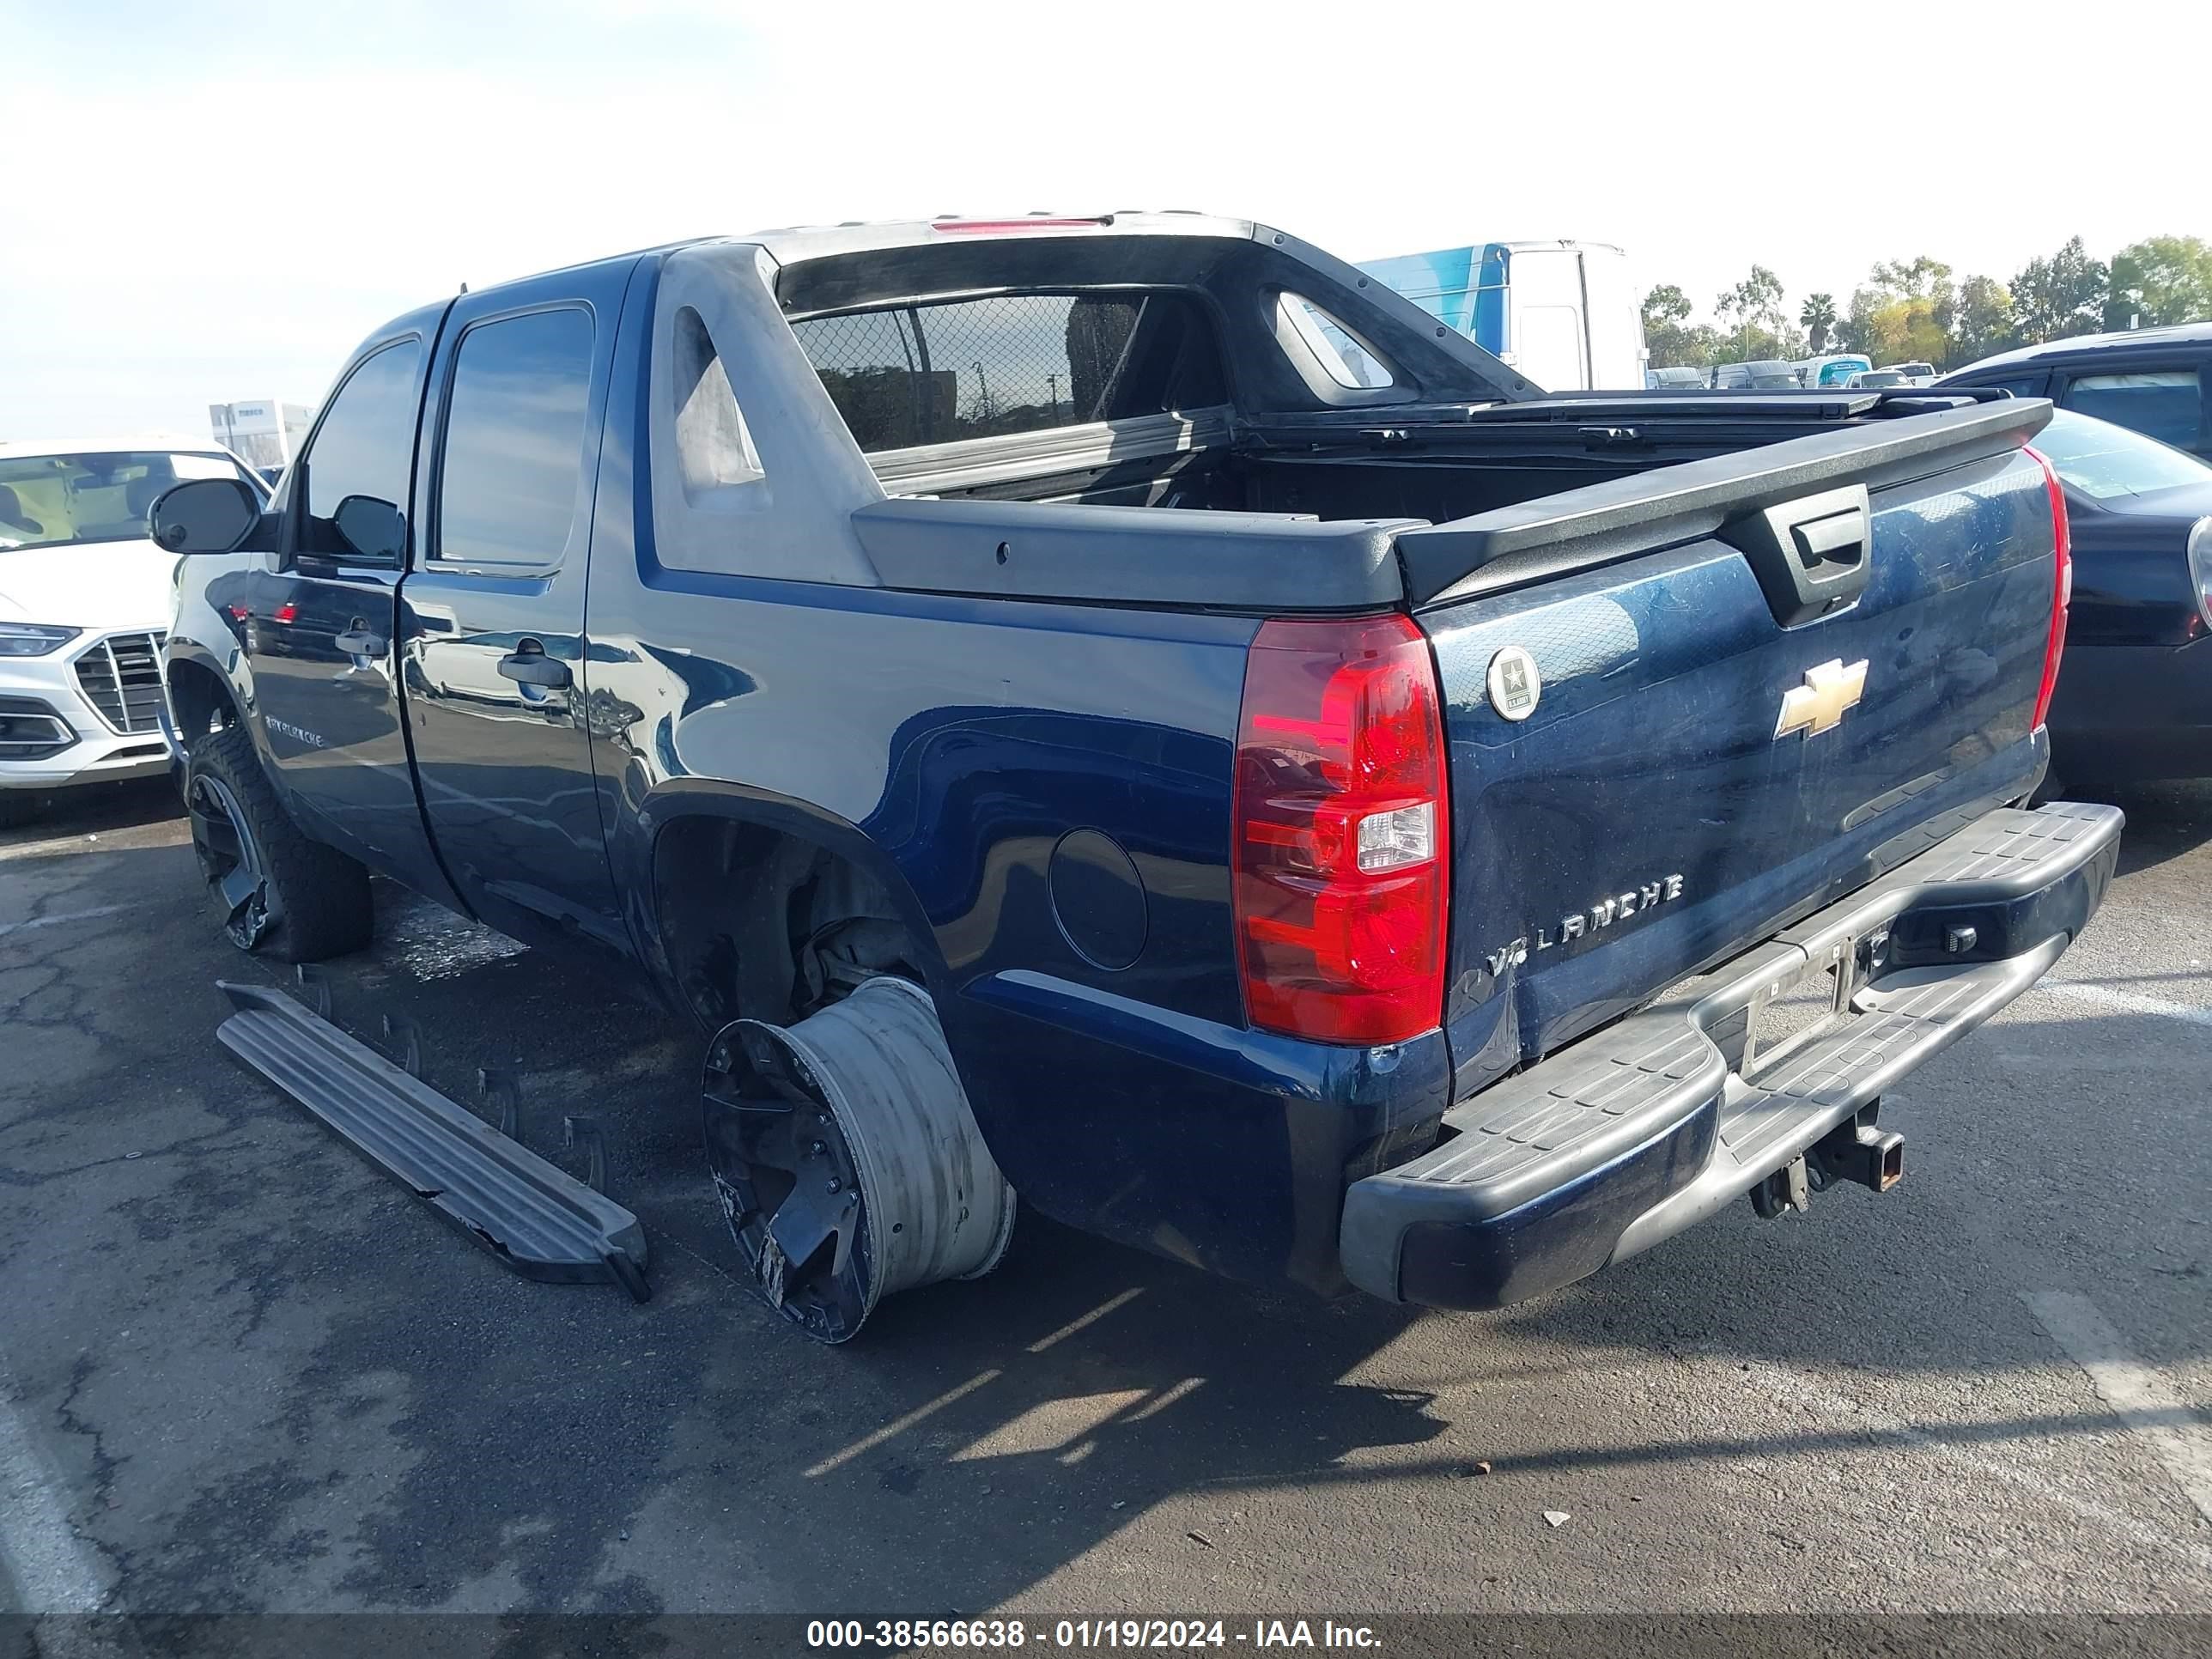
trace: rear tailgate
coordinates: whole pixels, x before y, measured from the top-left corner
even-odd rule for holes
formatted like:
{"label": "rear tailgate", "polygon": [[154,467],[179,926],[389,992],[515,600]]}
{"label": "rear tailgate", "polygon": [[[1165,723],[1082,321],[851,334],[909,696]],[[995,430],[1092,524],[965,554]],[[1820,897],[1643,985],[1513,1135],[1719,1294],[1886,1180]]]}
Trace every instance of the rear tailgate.
{"label": "rear tailgate", "polygon": [[1434,643],[1446,706],[1455,876],[1447,1015],[1460,1095],[1559,1046],[1893,867],[1973,814],[2025,793],[2041,761],[2031,729],[2053,605],[2056,537],[2045,473],[2020,446],[2049,418],[2047,404],[2006,402],[1870,423],[1648,472],[1398,538],[1417,617]]}

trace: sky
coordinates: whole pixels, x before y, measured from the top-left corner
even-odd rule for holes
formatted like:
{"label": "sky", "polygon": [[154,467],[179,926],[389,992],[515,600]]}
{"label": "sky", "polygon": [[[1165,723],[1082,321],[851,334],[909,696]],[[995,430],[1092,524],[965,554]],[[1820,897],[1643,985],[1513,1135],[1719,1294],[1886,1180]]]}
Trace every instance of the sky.
{"label": "sky", "polygon": [[2137,8],[2107,27],[2077,6],[1920,0],[1918,4],[1388,3],[1346,5],[822,0],[0,0],[9,184],[0,225],[0,440],[205,430],[208,404],[269,397],[313,405],[353,346],[386,318],[458,289],[687,236],[855,219],[1187,207],[1261,220],[1353,259],[1482,240],[1571,237],[1623,245],[1640,283],[1677,283],[1701,308],[1759,261],[1781,276],[1790,307],[1820,289],[1844,304],[1872,262],[1924,253],[2001,278],[2077,233],[2098,257],[2149,234],[2212,234],[2200,100],[2155,66],[2206,62],[2212,7]]}

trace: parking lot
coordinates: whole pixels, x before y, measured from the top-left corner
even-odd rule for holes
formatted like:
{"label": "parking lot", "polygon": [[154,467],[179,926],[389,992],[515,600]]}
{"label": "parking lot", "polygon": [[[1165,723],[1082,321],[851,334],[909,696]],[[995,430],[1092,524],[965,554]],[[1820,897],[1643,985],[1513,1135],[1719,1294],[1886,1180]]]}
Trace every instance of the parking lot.
{"label": "parking lot", "polygon": [[588,1109],[611,1127],[613,1190],[651,1231],[654,1297],[522,1282],[466,1243],[216,1047],[220,977],[283,978],[221,942],[171,798],[159,783],[94,799],[0,841],[0,1604],[37,1612],[404,1609],[868,1613],[1567,1610],[2212,1610],[2212,1139],[2205,1079],[2212,1066],[2212,788],[2136,793],[2117,886],[2056,977],[1888,1098],[1882,1121],[1906,1135],[1909,1178],[1888,1197],[1840,1189],[1772,1224],[1741,1206],[1614,1272],[1502,1315],[1451,1316],[1251,1291],[1025,1217],[999,1274],[897,1298],[842,1351],[807,1344],[746,1295],[700,1165],[693,1038],[658,1015],[392,890],[382,893],[377,949],[328,969],[339,1020],[373,1040],[386,1012],[416,1022],[430,1080],[466,1101],[481,1064],[522,1067],[533,1145],[558,1156],[561,1115]]}

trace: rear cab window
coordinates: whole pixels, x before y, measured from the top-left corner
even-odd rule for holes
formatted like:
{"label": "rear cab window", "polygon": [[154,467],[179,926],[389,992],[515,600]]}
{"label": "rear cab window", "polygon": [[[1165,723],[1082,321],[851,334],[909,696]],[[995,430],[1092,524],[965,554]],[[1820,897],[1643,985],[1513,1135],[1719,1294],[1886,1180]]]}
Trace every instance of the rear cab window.
{"label": "rear cab window", "polygon": [[1277,299],[1279,319],[1286,330],[1304,346],[1330,380],[1341,389],[1356,390],[1390,387],[1397,383],[1397,377],[1383,356],[1328,311],[1302,295],[1285,290]]}
{"label": "rear cab window", "polygon": [[793,330],[861,450],[870,453],[1218,406],[1227,399],[1226,380],[1211,319],[1194,296],[1170,289],[1018,294],[857,311],[798,319]]}

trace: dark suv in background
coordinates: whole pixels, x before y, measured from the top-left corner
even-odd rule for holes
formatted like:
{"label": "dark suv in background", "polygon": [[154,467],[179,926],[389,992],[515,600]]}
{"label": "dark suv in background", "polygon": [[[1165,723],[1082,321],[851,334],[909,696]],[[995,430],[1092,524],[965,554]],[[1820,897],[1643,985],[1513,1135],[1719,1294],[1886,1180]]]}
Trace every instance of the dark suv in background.
{"label": "dark suv in background", "polygon": [[2060,340],[1994,356],[1944,378],[1940,386],[2002,386],[2019,398],[2049,397],[2062,407],[2124,426],[2211,460],[2212,455],[2212,322]]}

